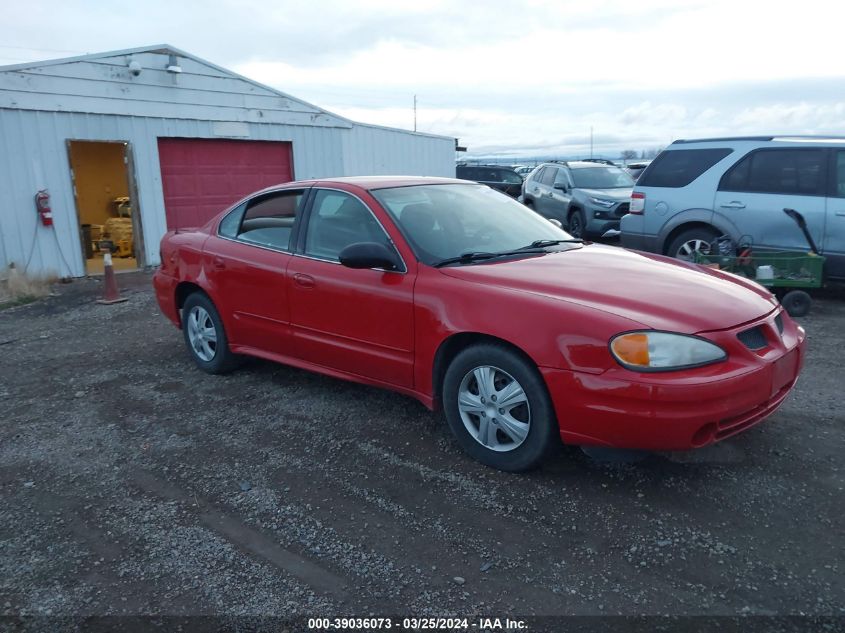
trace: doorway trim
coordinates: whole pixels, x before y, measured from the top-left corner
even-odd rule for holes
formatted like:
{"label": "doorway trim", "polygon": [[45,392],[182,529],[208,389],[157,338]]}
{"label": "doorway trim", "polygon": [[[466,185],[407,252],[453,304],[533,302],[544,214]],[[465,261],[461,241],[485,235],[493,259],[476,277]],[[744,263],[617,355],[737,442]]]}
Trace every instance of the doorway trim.
{"label": "doorway trim", "polygon": [[[71,150],[72,143],[76,142],[85,143],[122,144],[124,148],[123,155],[132,215],[133,247],[137,269],[142,271],[146,266],[146,256],[144,243],[143,228],[140,209],[134,158],[131,141],[124,140],[78,138],[66,138],[66,147],[68,161],[69,173],[74,200],[76,226],[78,231],[81,230],[81,216],[76,185],[76,175],[73,170],[73,158]],[[84,247],[80,253],[84,275],[88,276],[87,263]]]}

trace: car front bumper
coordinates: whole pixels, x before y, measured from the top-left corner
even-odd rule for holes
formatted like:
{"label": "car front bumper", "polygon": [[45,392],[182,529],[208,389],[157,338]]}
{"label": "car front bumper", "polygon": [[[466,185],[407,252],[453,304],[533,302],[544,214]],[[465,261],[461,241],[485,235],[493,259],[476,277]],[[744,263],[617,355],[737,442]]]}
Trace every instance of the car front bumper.
{"label": "car front bumper", "polygon": [[[598,375],[548,368],[541,369],[553,401],[563,441],[568,444],[646,450],[669,451],[698,448],[722,440],[762,422],[779,407],[795,384],[804,361],[805,341],[804,331],[790,322],[793,331],[784,335],[781,348],[753,354],[749,362],[725,367],[724,375],[719,369],[719,364],[695,370],[644,374],[615,368]],[[735,336],[735,332],[721,333]]]}

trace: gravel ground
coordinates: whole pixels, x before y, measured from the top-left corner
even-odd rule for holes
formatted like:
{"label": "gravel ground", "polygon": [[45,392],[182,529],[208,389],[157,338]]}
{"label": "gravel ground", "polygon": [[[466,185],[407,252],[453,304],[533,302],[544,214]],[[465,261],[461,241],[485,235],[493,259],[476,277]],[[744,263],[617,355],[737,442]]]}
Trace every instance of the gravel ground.
{"label": "gravel ground", "polygon": [[601,464],[568,447],[541,470],[523,475],[502,474],[471,461],[456,447],[443,420],[407,397],[261,361],[251,361],[230,376],[208,376],[195,369],[183,347],[181,335],[158,311],[146,274],[120,275],[127,302],[111,306],[94,305],[99,283],[86,279],[60,288],[57,297],[0,312],[0,614],[77,616],[141,614],[288,615],[576,614],[845,615],[842,458],[845,441],[841,352],[845,347],[845,301],[833,294],[817,299],[812,314],[801,320],[809,335],[809,357],[802,379],[781,410],[763,425],[719,445],[691,453],[652,456],[638,464]]}

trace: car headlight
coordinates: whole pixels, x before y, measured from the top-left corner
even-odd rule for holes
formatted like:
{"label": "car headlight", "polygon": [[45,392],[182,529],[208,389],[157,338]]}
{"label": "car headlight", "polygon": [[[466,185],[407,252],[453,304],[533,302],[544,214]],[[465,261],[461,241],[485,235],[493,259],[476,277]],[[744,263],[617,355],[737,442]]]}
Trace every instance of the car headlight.
{"label": "car headlight", "polygon": [[594,204],[606,208],[611,208],[616,204],[615,201],[596,198],[590,197],[589,200]]}
{"label": "car headlight", "polygon": [[619,334],[611,339],[609,347],[613,356],[623,367],[636,371],[668,371],[701,366],[725,360],[728,354],[720,347],[700,337],[659,331],[638,331]]}

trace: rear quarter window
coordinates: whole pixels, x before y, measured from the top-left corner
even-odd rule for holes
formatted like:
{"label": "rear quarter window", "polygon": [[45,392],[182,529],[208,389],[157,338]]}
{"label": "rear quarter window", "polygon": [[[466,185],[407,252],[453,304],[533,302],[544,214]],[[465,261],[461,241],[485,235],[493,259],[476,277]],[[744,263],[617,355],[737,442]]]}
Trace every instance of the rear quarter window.
{"label": "rear quarter window", "polygon": [[714,148],[712,149],[698,149],[670,150],[662,152],[644,171],[637,182],[638,186],[677,188],[683,187],[691,183],[711,167],[734,151],[729,148]]}

